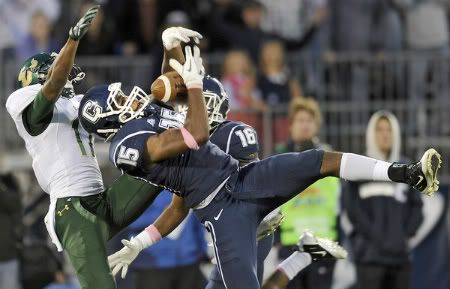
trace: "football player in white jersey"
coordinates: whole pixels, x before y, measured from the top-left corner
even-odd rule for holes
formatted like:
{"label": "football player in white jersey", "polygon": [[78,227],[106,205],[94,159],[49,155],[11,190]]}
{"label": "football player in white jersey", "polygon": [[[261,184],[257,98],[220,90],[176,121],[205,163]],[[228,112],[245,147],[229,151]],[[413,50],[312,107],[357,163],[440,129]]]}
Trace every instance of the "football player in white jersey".
{"label": "football player in white jersey", "polygon": [[161,190],[145,181],[124,174],[115,181],[109,189],[104,188],[100,171],[94,151],[94,138],[85,131],[78,121],[78,106],[82,95],[75,95],[73,85],[84,78],[84,74],[78,66],[73,64],[79,41],[87,31],[99,8],[97,6],[90,9],[69,32],[69,38],[59,53],[43,53],[35,55],[26,60],[18,76],[18,84],[20,88],[10,95],[6,104],[7,110],[15,122],[19,135],[24,139],[27,149],[33,160],[32,166],[38,181],[43,190],[50,195],[50,208],[45,220],[47,229],[52,240],[60,251],[65,250],[69,257],[83,288],[115,288],[116,286],[107,262],[106,243],[112,236],[135,220],[151,203]]}

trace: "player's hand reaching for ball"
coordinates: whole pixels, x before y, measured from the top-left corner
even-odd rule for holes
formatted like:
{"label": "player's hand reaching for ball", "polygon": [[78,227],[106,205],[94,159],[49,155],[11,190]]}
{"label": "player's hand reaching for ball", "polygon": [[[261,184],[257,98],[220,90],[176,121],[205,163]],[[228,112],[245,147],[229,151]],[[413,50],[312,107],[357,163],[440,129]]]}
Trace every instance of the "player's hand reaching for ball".
{"label": "player's hand reaching for ball", "polygon": [[89,9],[85,14],[75,25],[75,26],[71,27],[69,31],[69,37],[73,40],[77,41],[81,39],[86,33],[87,32],[92,21],[95,17],[97,14],[100,7],[101,6],[97,5]]}
{"label": "player's hand reaching for ball", "polygon": [[133,238],[129,241],[125,239],[121,241],[124,246],[122,249],[111,255],[108,258],[109,267],[111,268],[114,277],[118,272],[122,270],[121,275],[122,279],[125,278],[128,270],[128,266],[133,262],[143,248],[140,242]]}
{"label": "player's hand reaching for ball", "polygon": [[182,77],[187,89],[197,88],[202,89],[203,87],[203,79],[205,74],[205,70],[203,66],[203,62],[201,57],[199,48],[196,46],[194,46],[194,52],[192,55],[192,50],[190,46],[185,46],[185,56],[186,60],[184,65],[174,59],[169,59],[169,65]]}
{"label": "player's hand reaching for ball", "polygon": [[198,44],[200,40],[201,38],[202,40],[202,35],[196,31],[181,27],[171,27],[166,29],[165,29],[162,34],[162,39],[164,47],[168,50],[170,50],[180,45],[181,42],[187,43],[189,42],[191,38]]}

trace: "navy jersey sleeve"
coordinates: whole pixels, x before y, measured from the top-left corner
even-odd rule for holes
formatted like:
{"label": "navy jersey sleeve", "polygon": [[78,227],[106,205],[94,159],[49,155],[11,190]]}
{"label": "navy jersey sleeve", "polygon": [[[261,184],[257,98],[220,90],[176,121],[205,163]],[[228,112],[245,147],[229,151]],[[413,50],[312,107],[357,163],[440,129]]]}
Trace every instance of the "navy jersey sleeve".
{"label": "navy jersey sleeve", "polygon": [[211,140],[216,145],[225,152],[230,155],[235,159],[247,161],[251,161],[258,157],[259,147],[258,139],[256,131],[250,126],[244,123],[240,122],[228,122],[222,126],[212,135]]}
{"label": "navy jersey sleeve", "polygon": [[111,144],[109,153],[110,159],[116,167],[121,169],[126,172],[130,173],[136,170],[142,169],[144,165],[144,155],[147,139],[152,135],[158,133],[154,127],[154,122],[150,121],[146,118],[141,119],[133,120],[122,127],[113,139]]}

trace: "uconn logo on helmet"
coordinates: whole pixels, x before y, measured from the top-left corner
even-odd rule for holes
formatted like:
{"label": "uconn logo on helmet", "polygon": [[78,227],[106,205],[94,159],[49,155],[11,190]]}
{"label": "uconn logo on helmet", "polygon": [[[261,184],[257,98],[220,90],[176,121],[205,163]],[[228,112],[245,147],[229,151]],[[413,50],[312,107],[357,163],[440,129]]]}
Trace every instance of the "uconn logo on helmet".
{"label": "uconn logo on helmet", "polygon": [[90,100],[88,101],[87,101],[83,107],[82,111],[83,117],[87,120],[92,123],[97,123],[100,118],[100,116],[102,113],[102,107],[95,102]]}

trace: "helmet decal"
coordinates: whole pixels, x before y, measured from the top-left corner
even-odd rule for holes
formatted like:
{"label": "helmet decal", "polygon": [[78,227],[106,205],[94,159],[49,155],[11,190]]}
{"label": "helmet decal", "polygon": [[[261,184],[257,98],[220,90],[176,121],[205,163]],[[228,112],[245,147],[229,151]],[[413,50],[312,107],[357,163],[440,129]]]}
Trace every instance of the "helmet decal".
{"label": "helmet decal", "polygon": [[147,95],[141,88],[135,86],[132,90],[129,95],[124,94],[121,88],[121,83],[115,83],[108,85],[98,85],[93,87],[87,91],[80,103],[79,113],[78,111],[80,121],[85,130],[91,134],[95,134],[107,140],[111,138],[124,124],[134,119],[142,117],[145,113],[145,109],[150,102],[150,98]]}
{"label": "helmet decal", "polygon": [[84,118],[92,123],[97,123],[101,116],[103,110],[101,106],[96,103],[96,102],[89,100],[84,105],[82,109],[82,114]]}
{"label": "helmet decal", "polygon": [[33,58],[31,61],[31,65],[28,68],[24,66],[20,71],[19,73],[18,80],[21,84],[23,88],[24,87],[27,86],[31,84],[33,80],[33,72],[35,71],[38,64],[38,61]]}

